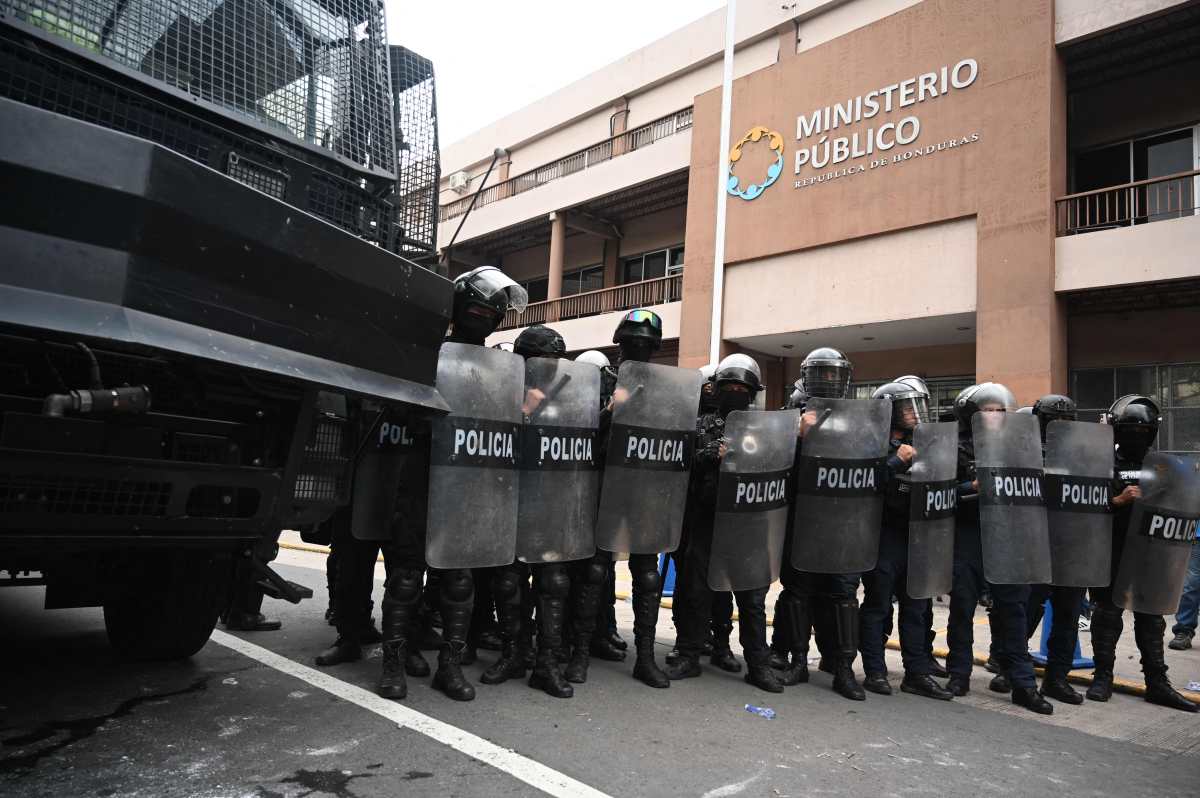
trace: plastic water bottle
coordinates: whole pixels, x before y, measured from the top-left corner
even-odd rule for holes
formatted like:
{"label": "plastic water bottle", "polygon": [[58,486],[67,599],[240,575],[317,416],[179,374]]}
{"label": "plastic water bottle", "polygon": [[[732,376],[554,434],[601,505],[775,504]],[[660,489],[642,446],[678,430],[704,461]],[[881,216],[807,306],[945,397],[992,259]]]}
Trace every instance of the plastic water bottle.
{"label": "plastic water bottle", "polygon": [[765,707],[758,707],[747,703],[744,707],[746,711],[767,719],[776,719],[776,713],[773,709]]}

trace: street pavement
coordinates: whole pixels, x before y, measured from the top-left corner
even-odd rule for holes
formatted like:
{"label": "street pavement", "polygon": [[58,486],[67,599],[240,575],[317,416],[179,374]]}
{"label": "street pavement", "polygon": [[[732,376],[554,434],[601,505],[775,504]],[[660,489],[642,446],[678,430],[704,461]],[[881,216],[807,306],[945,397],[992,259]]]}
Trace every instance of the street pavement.
{"label": "street pavement", "polygon": [[[631,663],[593,662],[590,678],[571,700],[554,699],[517,681],[491,687],[477,684],[479,674],[495,655],[488,651],[467,672],[479,691],[475,702],[456,704],[430,688],[428,679],[410,679],[410,698],[399,704],[374,700],[370,691],[379,669],[378,647],[368,647],[363,661],[317,671],[311,658],[335,636],[324,620],[324,556],[285,549],[276,564],[285,577],[312,587],[318,597],[297,606],[268,601],[265,610],[285,623],[281,632],[230,635],[220,631],[193,659],[178,663],[132,664],[117,662],[107,645],[99,609],[41,611],[41,588],[0,590],[0,620],[7,655],[0,660],[0,796],[253,796],[260,798],[411,796],[616,795],[660,796],[983,795],[1195,796],[1200,793],[1200,716],[1153,707],[1135,696],[1117,695],[1107,704],[1059,705],[1051,718],[1033,715],[986,689],[990,675],[978,667],[969,696],[946,703],[901,694],[851,703],[830,691],[830,677],[813,669],[812,682],[772,696],[745,685],[741,677],[706,668],[704,676],[653,691],[630,678]],[[1200,678],[1200,651],[1168,652],[1176,685]],[[1128,679],[1138,677],[1131,631],[1123,637],[1119,668]],[[666,609],[659,624],[660,660],[674,636]],[[622,635],[632,643],[629,604],[617,602]],[[770,721],[743,710],[745,703],[772,707],[779,716]],[[977,625],[976,651],[986,651],[986,620]],[[892,674],[900,674],[898,656],[890,652]]]}

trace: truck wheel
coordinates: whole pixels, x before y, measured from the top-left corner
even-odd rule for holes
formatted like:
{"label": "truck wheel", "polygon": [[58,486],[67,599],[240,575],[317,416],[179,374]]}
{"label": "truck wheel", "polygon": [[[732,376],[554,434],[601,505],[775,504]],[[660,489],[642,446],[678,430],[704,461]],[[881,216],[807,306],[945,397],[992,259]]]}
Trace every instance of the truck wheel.
{"label": "truck wheel", "polygon": [[221,609],[226,601],[232,574],[232,564],[227,557],[209,553],[148,554],[128,571],[128,580],[120,594],[107,598],[103,606],[106,629],[110,643],[122,658],[134,660],[162,660],[186,658],[197,652],[209,639]]}

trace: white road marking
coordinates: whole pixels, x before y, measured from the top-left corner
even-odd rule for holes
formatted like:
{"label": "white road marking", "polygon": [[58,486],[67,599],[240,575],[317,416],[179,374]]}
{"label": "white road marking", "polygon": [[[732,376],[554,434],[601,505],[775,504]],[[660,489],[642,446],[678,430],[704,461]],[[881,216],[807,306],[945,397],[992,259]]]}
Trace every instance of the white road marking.
{"label": "white road marking", "polygon": [[397,724],[401,727],[415,731],[508,774],[549,795],[564,798],[610,798],[608,795],[542,764],[447,723],[428,716],[402,704],[382,698],[369,691],[343,681],[321,671],[308,667],[254,644],[219,630],[213,630],[212,641],[346,701],[361,707]]}
{"label": "white road marking", "polygon": [[764,774],[761,770],[758,774],[740,782],[725,785],[715,788],[704,793],[700,798],[727,798],[743,793],[753,784],[762,778]]}

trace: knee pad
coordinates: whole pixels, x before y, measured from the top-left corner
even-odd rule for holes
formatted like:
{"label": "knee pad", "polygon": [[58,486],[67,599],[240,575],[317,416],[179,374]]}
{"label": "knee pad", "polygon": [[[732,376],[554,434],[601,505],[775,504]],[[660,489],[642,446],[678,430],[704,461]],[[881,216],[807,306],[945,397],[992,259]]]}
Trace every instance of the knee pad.
{"label": "knee pad", "polygon": [[514,568],[501,568],[494,574],[491,585],[492,591],[497,603],[507,603],[512,601],[517,597],[521,581],[521,574]]}
{"label": "knee pad", "polygon": [[474,591],[473,579],[469,570],[463,569],[445,570],[441,580],[441,593],[443,598],[457,602],[467,601],[472,598]]}
{"label": "knee pad", "polygon": [[421,588],[421,569],[402,567],[395,567],[385,582],[385,594],[394,601],[406,603],[414,602],[418,599]]}
{"label": "knee pad", "polygon": [[594,559],[586,564],[582,572],[585,583],[591,585],[603,585],[608,571],[608,563],[598,561]]}
{"label": "knee pad", "polygon": [[570,588],[570,581],[565,567],[559,564],[543,565],[538,575],[537,584],[540,595],[552,598],[563,598],[568,595]]}
{"label": "knee pad", "polygon": [[647,592],[656,592],[660,590],[661,586],[661,579],[656,567],[637,571],[633,574],[633,584],[636,590]]}

